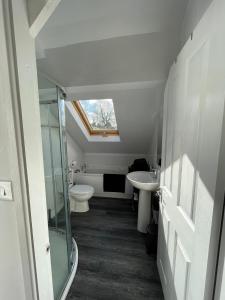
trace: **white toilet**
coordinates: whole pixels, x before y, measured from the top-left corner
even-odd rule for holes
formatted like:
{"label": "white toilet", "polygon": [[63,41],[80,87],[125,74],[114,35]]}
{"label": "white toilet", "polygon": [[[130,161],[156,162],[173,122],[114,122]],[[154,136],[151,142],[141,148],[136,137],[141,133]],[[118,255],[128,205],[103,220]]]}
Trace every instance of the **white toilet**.
{"label": "white toilet", "polygon": [[88,200],[92,197],[94,193],[94,189],[92,186],[80,184],[75,184],[74,186],[74,170],[72,167],[69,171],[69,191],[70,207],[70,211],[73,212],[86,212],[90,209],[89,208]]}
{"label": "white toilet", "polygon": [[82,185],[78,184],[73,186],[69,189],[70,205],[70,211],[73,212],[87,212],[89,209],[89,205],[88,200],[93,196],[94,192],[94,188],[92,186],[86,185]]}

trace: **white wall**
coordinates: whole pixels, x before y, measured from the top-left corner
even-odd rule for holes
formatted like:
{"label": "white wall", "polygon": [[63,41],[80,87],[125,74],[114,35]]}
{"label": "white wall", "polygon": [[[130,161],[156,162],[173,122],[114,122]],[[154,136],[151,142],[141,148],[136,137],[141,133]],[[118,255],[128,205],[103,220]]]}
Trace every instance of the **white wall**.
{"label": "white wall", "polygon": [[84,162],[84,153],[80,146],[75,141],[70,135],[71,134],[67,133],[67,149],[68,161],[68,165],[69,167],[72,161],[76,161],[77,163],[78,168],[82,167],[81,166]]}
{"label": "white wall", "polygon": [[181,46],[183,46],[194,29],[209,6],[213,0],[189,0],[187,5],[186,12],[184,17],[182,26],[181,31],[181,39],[180,37],[181,42]]}
{"label": "white wall", "polygon": [[156,167],[158,158],[158,134],[159,129],[158,122],[157,122],[154,129],[153,130],[152,139],[151,137],[149,152],[148,154],[149,160],[154,167]]}
{"label": "white wall", "polygon": [[153,167],[158,167],[158,161],[161,157],[162,147],[162,121],[163,123],[162,116],[162,109],[158,114],[155,119],[154,126],[152,131],[152,135],[150,141],[149,150],[147,156],[148,156],[148,160]]}
{"label": "white wall", "polygon": [[161,120],[156,120],[155,123],[155,127],[154,125],[152,136],[150,142],[149,150],[148,155],[148,160],[153,167],[157,167],[158,160],[161,155],[161,140],[162,136],[161,127],[161,123],[160,125]]}
{"label": "white wall", "polygon": [[4,201],[0,200],[0,281],[0,299],[7,299],[12,300],[17,298],[20,299],[25,299],[25,286],[21,255],[21,243],[20,239],[21,231],[19,233],[17,213],[18,215],[17,206],[22,203],[20,187],[20,180],[18,172],[18,164],[17,149],[13,116],[12,107],[12,100],[10,96],[9,76],[6,63],[7,59],[6,45],[4,43],[4,21],[2,5],[2,0],[0,2],[0,34],[1,38],[0,55],[0,65],[1,67],[0,82],[4,88],[0,88],[0,141],[0,180],[2,181],[7,180],[12,182],[12,186],[14,190],[13,201]]}
{"label": "white wall", "polygon": [[[43,158],[41,136],[41,131],[37,77],[37,73],[34,41],[30,34],[25,0],[18,0],[16,1],[2,1],[2,2],[11,4],[11,12],[6,24],[10,24],[7,33],[13,30],[12,38],[13,49],[8,37],[8,43],[7,54],[10,55],[10,50],[14,51],[10,61],[10,66],[15,65],[15,76],[16,88],[13,84],[13,79],[10,78],[10,90],[16,98],[16,105],[15,113],[17,122],[16,131],[21,130],[20,136],[17,134],[18,145],[21,147],[22,156],[19,161],[20,167],[25,174],[21,181],[20,185],[24,187],[23,204],[15,200],[16,205],[22,210],[27,209],[29,218],[26,223],[27,231],[27,237],[32,239],[32,252],[31,258],[35,257],[35,262],[29,264],[29,268],[33,270],[35,265],[34,277],[37,283],[38,296],[35,298],[53,300],[53,291],[51,265],[50,252],[45,250],[49,243],[46,201],[44,178]],[[29,295],[24,297],[20,297],[16,290],[12,280],[17,264],[13,264],[12,268],[7,266],[7,273],[4,272],[4,276],[8,275],[9,282],[8,293],[14,293],[13,299],[34,299],[34,296]],[[8,257],[10,249],[14,247],[8,247],[8,252],[6,252],[5,261],[8,265],[10,261],[16,253]],[[28,273],[24,278],[26,291],[30,286],[30,278]],[[21,244],[22,257],[23,257],[25,244],[18,234]],[[9,144],[9,153],[17,152]],[[17,167],[13,166],[11,169],[12,174],[16,172]],[[19,281],[15,283],[17,285],[24,277],[20,276]],[[2,299],[11,299],[7,297],[0,297]],[[20,232],[19,227],[16,227],[16,230]],[[9,143],[6,139],[5,146]],[[4,34],[1,37],[1,45]],[[37,294],[36,289],[33,293]],[[5,106],[3,111],[5,115]],[[8,227],[5,224],[4,229]],[[12,236],[8,235],[11,240]]]}
{"label": "white wall", "polygon": [[128,167],[132,164],[135,159],[142,158],[146,158],[148,161],[148,156],[145,154],[136,154],[116,153],[85,153],[84,158],[85,161],[87,165],[87,169],[96,170],[108,170],[115,171],[119,173],[125,173],[128,171]]}

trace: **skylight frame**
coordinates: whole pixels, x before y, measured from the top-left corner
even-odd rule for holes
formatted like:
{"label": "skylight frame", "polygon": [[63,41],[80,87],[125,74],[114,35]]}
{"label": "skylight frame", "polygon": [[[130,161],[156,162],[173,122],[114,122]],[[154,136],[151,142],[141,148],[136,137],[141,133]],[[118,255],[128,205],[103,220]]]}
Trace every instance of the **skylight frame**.
{"label": "skylight frame", "polygon": [[119,136],[119,132],[118,130],[110,129],[93,129],[83,108],[79,101],[80,100],[76,100],[72,101],[73,106],[78,114],[81,120],[88,132],[90,136],[101,136],[105,137],[110,136]]}

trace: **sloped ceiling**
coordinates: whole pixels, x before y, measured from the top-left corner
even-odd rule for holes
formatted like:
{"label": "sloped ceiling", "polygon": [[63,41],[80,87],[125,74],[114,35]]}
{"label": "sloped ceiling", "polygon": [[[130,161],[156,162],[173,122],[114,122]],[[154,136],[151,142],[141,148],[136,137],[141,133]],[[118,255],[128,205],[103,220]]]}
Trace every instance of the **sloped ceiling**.
{"label": "sloped ceiling", "polygon": [[95,0],[63,0],[36,39],[36,45],[38,57],[38,65],[40,70],[65,86],[75,86],[138,81],[161,80],[167,77],[169,68],[176,55],[179,43],[179,33],[185,10],[187,0]]}
{"label": "sloped ceiling", "polygon": [[[113,98],[115,105],[116,115],[121,137],[121,143],[95,143],[87,141],[71,115],[67,113],[67,127],[71,135],[81,146],[85,152],[110,152],[133,153],[144,153],[148,151],[154,126],[154,120],[162,109],[163,87],[168,74],[169,68],[177,54],[179,42],[179,33],[186,6],[188,0],[75,0],[63,0],[36,39],[36,47],[38,59],[38,69],[66,88],[69,99]],[[148,82],[148,87],[143,87],[142,82]],[[137,83],[135,88],[130,88],[133,84]]]}
{"label": "sloped ceiling", "polygon": [[158,32],[178,32],[183,18],[185,9],[188,1],[184,0],[96,0],[63,0],[58,6],[56,10],[49,20],[47,24],[40,34],[38,39],[43,45],[45,49],[62,47],[73,44],[125,36]]}
{"label": "sloped ceiling", "polygon": [[171,41],[171,37],[164,33],[151,33],[132,36],[115,38],[105,40],[88,42],[51,49],[45,51],[46,57],[38,61],[38,65],[42,72],[47,73],[50,77],[51,73],[62,85],[67,87],[76,86],[96,85],[126,82],[165,80],[167,76],[169,67],[174,59],[174,54],[176,50],[176,44],[175,40]]}
{"label": "sloped ceiling", "polygon": [[162,95],[165,84],[155,83],[154,88],[146,87],[141,88],[137,87],[133,89],[132,87],[125,89],[113,89],[108,87],[107,91],[103,90],[83,92],[76,92],[70,93],[71,99],[88,99],[92,97],[97,98],[112,98],[114,103],[114,107],[117,120],[118,129],[120,134],[120,142],[88,142],[86,138],[75,121],[69,110],[66,110],[66,119],[68,131],[72,138],[77,141],[77,142],[84,151],[90,153],[94,152],[105,153],[137,153],[146,154],[149,149],[150,138],[154,127],[155,119],[158,118],[162,107]]}

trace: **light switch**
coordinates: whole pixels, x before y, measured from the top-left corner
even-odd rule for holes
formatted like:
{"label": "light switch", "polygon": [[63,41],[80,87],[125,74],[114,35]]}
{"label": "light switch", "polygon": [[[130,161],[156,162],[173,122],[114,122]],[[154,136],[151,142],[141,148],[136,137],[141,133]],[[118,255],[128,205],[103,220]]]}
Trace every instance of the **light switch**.
{"label": "light switch", "polygon": [[4,200],[11,201],[13,200],[12,195],[12,186],[10,181],[0,181],[0,200]]}

